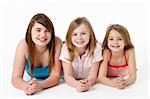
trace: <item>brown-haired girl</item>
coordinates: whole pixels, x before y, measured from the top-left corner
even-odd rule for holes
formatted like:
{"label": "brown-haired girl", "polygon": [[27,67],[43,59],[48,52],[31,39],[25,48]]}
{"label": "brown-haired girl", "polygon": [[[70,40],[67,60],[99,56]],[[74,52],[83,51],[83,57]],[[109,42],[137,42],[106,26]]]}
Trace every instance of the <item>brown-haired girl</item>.
{"label": "brown-haired girl", "polygon": [[[102,62],[100,66],[99,75],[98,79],[100,83],[117,88],[122,89],[131,84],[135,82],[136,78],[136,67],[135,54],[134,47],[132,43],[130,38],[129,33],[125,27],[118,24],[111,24],[107,29],[105,37],[102,45],[103,49],[103,56],[104,60]],[[112,78],[114,79],[111,79]]]}
{"label": "brown-haired girl", "polygon": [[[60,51],[62,45],[62,41],[59,38],[55,36],[54,28],[52,22],[45,14],[39,13],[35,15],[34,15],[31,20],[28,26],[25,39],[24,39],[20,41],[16,50],[16,52],[13,69],[12,79],[12,83],[14,87],[24,90],[24,91],[27,95],[31,95],[43,89],[51,87],[56,85],[59,83],[59,79],[61,74],[61,63],[59,59]],[[25,71],[31,78],[32,79],[28,82],[24,81],[23,76]],[[38,79],[43,79],[39,81]]]}

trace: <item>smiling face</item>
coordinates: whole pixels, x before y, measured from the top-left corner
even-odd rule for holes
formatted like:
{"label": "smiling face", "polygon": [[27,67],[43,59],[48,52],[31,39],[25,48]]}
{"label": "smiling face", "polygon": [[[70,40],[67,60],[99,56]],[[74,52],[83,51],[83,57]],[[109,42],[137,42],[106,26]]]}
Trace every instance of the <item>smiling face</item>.
{"label": "smiling face", "polygon": [[86,48],[87,44],[88,45],[90,38],[90,31],[88,27],[86,26],[88,25],[82,24],[74,30],[71,37],[72,43],[72,44],[78,48]]}
{"label": "smiling face", "polygon": [[37,46],[44,47],[50,42],[51,38],[51,34],[43,25],[36,22],[35,21],[33,28],[32,26],[31,34],[32,40],[35,44]]}
{"label": "smiling face", "polygon": [[124,50],[124,46],[125,46],[124,40],[120,33],[115,30],[111,30],[108,37],[108,42],[107,40],[108,43],[107,44],[108,48],[112,51],[117,52]]}

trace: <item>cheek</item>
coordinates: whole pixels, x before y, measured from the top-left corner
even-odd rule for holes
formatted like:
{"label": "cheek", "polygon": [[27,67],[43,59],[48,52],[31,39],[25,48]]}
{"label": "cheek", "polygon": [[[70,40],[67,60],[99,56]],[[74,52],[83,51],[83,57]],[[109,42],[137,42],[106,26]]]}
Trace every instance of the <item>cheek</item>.
{"label": "cheek", "polygon": [[123,42],[119,43],[123,46],[125,46],[125,43]]}
{"label": "cheek", "polygon": [[31,37],[33,41],[36,37],[37,36],[33,33],[31,33]]}
{"label": "cheek", "polygon": [[107,46],[110,46],[111,44],[111,42],[109,42],[108,41]]}
{"label": "cheek", "polygon": [[51,38],[51,34],[49,34],[48,37],[49,41],[50,41],[52,37]]}
{"label": "cheek", "polygon": [[85,35],[84,37],[83,35],[83,39],[90,41],[88,40],[90,40],[90,36],[89,35]]}
{"label": "cheek", "polygon": [[71,39],[72,42],[76,40],[77,38],[78,37],[72,36]]}

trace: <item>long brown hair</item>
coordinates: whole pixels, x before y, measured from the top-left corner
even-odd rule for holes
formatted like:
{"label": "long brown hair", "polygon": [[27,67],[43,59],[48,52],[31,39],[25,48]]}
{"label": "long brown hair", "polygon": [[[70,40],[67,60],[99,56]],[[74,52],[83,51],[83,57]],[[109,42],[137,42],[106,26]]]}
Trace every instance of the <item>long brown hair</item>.
{"label": "long brown hair", "polygon": [[88,48],[87,48],[89,52],[90,57],[92,55],[93,55],[94,50],[96,45],[97,40],[96,40],[93,29],[89,21],[84,17],[78,17],[72,21],[68,29],[65,41],[66,45],[67,44],[70,56],[70,58],[68,60],[72,62],[75,56],[75,47],[72,43],[71,40],[72,42],[71,38],[73,31],[77,28],[82,24],[84,24],[89,28],[90,32],[90,40],[88,46]]}
{"label": "long brown hair", "polygon": [[120,33],[121,36],[123,37],[125,44],[124,50],[128,50],[129,49],[134,48],[133,44],[132,44],[128,30],[123,26],[118,24],[113,24],[109,25],[106,31],[106,33],[105,37],[103,41],[102,47],[104,48],[102,49],[106,49],[107,48],[108,50],[107,42],[108,44],[108,38],[111,30],[115,30]]}
{"label": "long brown hair", "polygon": [[39,13],[35,15],[34,15],[31,20],[28,26],[25,38],[28,45],[29,51],[30,62],[30,66],[31,76],[33,75],[34,59],[35,55],[35,45],[33,41],[32,42],[31,33],[32,27],[34,26],[35,22],[36,22],[43,25],[51,34],[51,40],[47,45],[47,47],[49,51],[49,68],[51,72],[51,67],[52,69],[54,65],[54,61],[55,47],[55,34],[53,24],[49,18],[44,14],[40,13]]}

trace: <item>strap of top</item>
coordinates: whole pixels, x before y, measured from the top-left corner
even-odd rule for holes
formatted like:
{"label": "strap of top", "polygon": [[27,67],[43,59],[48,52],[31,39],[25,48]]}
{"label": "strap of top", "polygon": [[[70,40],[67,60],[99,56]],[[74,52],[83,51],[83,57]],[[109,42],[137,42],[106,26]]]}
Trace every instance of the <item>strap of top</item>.
{"label": "strap of top", "polygon": [[110,59],[108,63],[108,66],[113,68],[117,68],[124,67],[128,66],[128,64],[125,53],[124,51],[124,55],[126,63],[123,65],[118,66],[114,65],[111,65],[110,63],[112,56],[112,52],[110,50]]}

